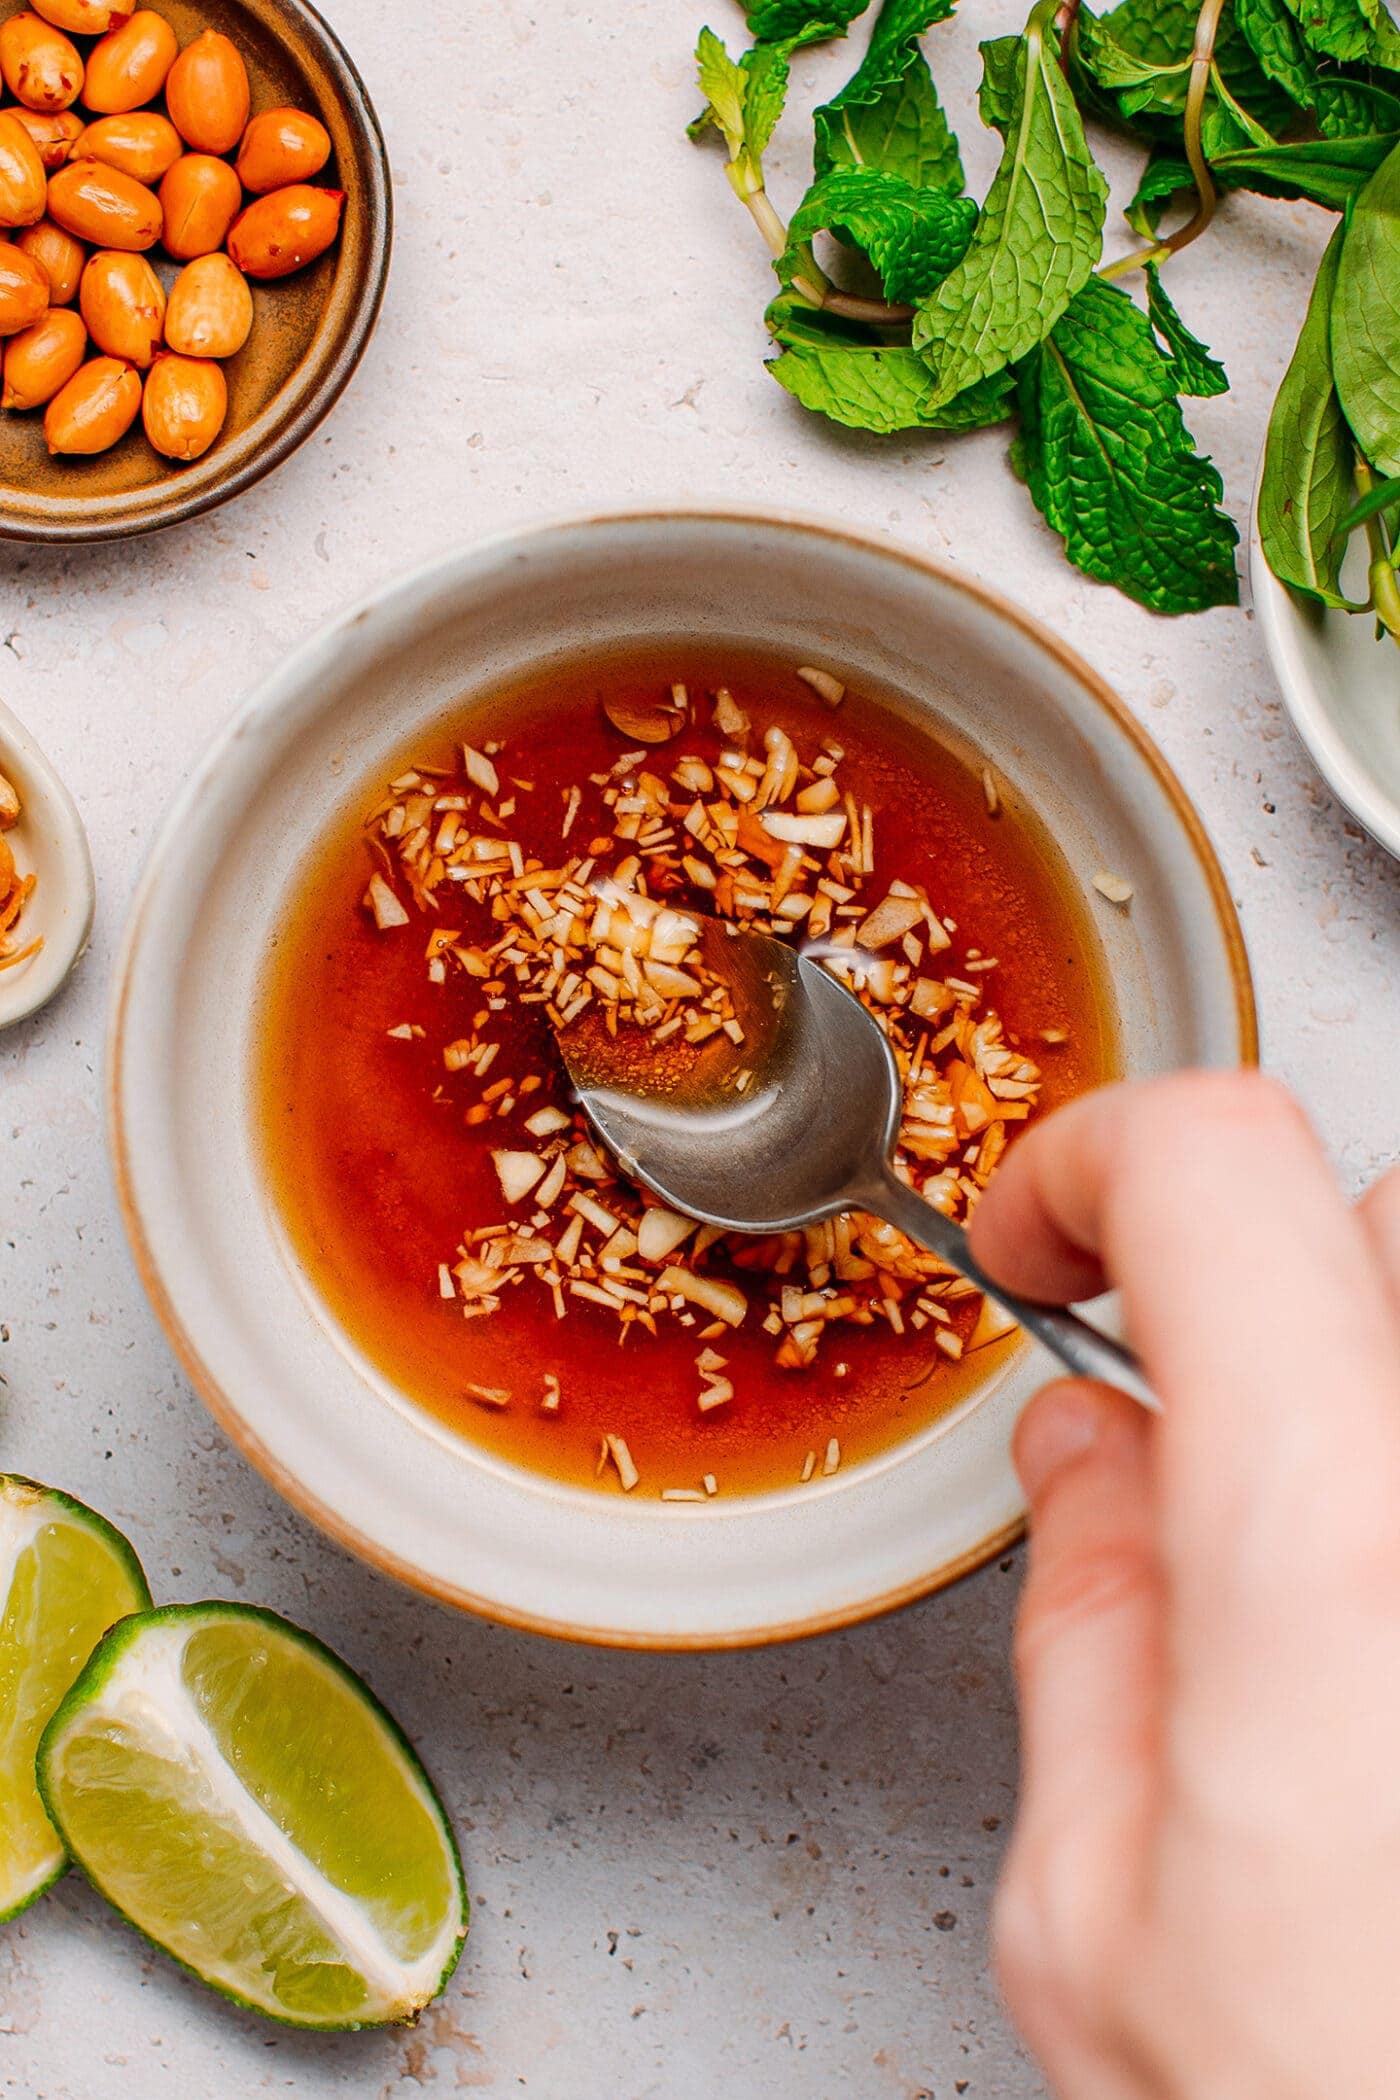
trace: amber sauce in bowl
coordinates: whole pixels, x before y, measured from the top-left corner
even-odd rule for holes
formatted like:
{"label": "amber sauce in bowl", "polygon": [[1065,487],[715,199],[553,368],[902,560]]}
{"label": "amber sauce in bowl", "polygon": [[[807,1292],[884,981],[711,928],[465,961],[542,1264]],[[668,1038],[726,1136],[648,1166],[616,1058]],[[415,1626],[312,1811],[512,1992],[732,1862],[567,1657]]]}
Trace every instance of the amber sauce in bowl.
{"label": "amber sauce in bowl", "polygon": [[[1014,1340],[949,1361],[927,1330],[896,1335],[886,1324],[833,1326],[810,1368],[780,1369],[759,1306],[718,1342],[735,1395],[710,1413],[697,1408],[696,1333],[665,1322],[654,1336],[576,1298],[561,1321],[533,1281],[504,1294],[498,1311],[472,1319],[440,1294],[438,1265],[455,1261],[465,1231],[505,1216],[491,1149],[524,1144],[522,1118],[546,1102],[570,1105],[549,1025],[536,1005],[496,1015],[500,1074],[540,1073],[543,1083],[504,1117],[468,1125],[464,1115],[483,1090],[444,1068],[443,1047],[465,1034],[481,993],[460,971],[432,983],[424,959],[434,925],[491,927],[486,910],[449,905],[383,933],[362,902],[373,867],[364,820],[382,801],[383,782],[373,780],[307,853],[272,948],[256,1034],[259,1137],[270,1192],[290,1258],[352,1344],[398,1392],[498,1459],[567,1484],[620,1491],[615,1470],[598,1471],[603,1438],[624,1437],[645,1494],[699,1487],[708,1473],[721,1495],[794,1487],[836,1440],[843,1465],[870,1458],[921,1432],[994,1374]],[[875,810],[873,900],[896,878],[925,887],[938,912],[956,925],[947,971],[968,955],[997,958],[983,1002],[1043,1075],[1034,1119],[1117,1071],[1115,1036],[1097,935],[1054,842],[971,752],[939,739],[881,701],[852,692],[832,711],[785,664],[756,654],[677,646],[591,660],[465,706],[402,753],[401,766],[459,772],[461,743],[503,743],[494,760],[503,777],[527,779],[508,829],[546,867],[559,860],[559,812],[570,787],[610,768],[626,745],[601,710],[604,695],[653,702],[679,680],[693,697],[695,724],[645,760],[663,775],[684,751],[714,761],[726,740],[710,721],[709,696],[722,684],[756,726],[785,728],[806,760],[831,738],[843,746],[842,781]],[[472,1385],[510,1392],[508,1404],[488,1407],[471,1396]],[[704,910],[708,899],[692,890],[677,900]],[[558,1408],[540,1403],[557,1380]],[[958,1314],[965,1335],[976,1308]]]}

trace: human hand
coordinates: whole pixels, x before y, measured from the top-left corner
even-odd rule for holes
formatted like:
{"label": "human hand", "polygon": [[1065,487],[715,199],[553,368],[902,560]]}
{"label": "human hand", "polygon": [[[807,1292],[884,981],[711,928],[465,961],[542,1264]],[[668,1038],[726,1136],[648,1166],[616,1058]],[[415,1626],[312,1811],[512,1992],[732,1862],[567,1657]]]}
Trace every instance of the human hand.
{"label": "human hand", "polygon": [[1031,1512],[1031,1559],[1016,1637],[1025,1765],[1021,1807],[996,1906],[995,1947],[1006,2003],[1062,2100],[1395,2100],[1400,2074],[1400,1168],[1349,1210],[1302,1114],[1276,1084],[1256,1074],[1191,1074],[1092,1095],[1055,1116],[1016,1147],[976,1213],[973,1248],[992,1274],[1028,1297],[1064,1303],[1119,1286],[1130,1334],[1165,1408],[1157,1420],[1101,1385],[1061,1381],[1031,1403],[1015,1451]]}

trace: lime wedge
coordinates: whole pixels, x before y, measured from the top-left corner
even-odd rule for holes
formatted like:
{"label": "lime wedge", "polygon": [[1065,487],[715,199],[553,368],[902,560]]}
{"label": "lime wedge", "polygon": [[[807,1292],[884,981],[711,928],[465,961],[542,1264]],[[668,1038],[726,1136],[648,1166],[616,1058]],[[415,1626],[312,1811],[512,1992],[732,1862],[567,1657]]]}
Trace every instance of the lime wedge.
{"label": "lime wedge", "polygon": [[293,2025],[339,2030],[410,2021],[444,1986],[462,1952],[468,1908],[456,1844],[443,1809],[409,1743],[363,1683],[317,1640],[269,1612],[234,1604],[205,1603],[161,1609],[127,1621],[100,1645],[45,1732],[38,1754],[38,1781],[49,1812],[90,1881],[148,1938],[225,1996]]}
{"label": "lime wedge", "polygon": [[0,1921],[26,1907],[65,1870],[67,1854],[44,1809],[35,1782],[35,1754],[40,1735],[105,1631],[119,1618],[150,1606],[150,1593],[131,1547],[103,1518],[67,1496],[13,1475],[0,1474]]}

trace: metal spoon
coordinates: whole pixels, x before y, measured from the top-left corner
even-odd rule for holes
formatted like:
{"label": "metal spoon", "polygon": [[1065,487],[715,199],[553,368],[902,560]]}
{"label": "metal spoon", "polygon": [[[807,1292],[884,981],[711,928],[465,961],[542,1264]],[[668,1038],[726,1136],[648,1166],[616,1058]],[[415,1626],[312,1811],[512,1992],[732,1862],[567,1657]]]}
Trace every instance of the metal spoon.
{"label": "metal spoon", "polygon": [[[1075,1374],[1112,1383],[1149,1408],[1159,1406],[1132,1352],[1071,1312],[1022,1301],[985,1273],[971,1253],[966,1233],[898,1179],[890,1163],[901,1120],[902,1085],[894,1054],[879,1024],[854,995],[818,963],[777,940],[701,918],[703,961],[729,988],[745,1034],[741,1051],[674,1085],[652,1057],[629,1057],[599,1031],[564,1032],[560,1046],[580,1100],[599,1135],[626,1171],[676,1210],[722,1229],[755,1234],[796,1229],[845,1211],[864,1211],[884,1219],[978,1286]],[[734,1085],[741,1068],[750,1075],[741,1092]]]}

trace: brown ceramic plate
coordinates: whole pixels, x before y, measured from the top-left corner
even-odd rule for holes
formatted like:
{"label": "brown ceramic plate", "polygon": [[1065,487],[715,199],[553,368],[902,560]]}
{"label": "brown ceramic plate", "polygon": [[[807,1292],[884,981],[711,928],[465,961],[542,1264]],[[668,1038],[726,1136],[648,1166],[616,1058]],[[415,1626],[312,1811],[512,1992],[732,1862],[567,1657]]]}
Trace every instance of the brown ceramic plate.
{"label": "brown ceramic plate", "polygon": [[[325,22],[302,0],[152,0],[185,45],[207,25],[226,33],[239,47],[250,75],[253,110],[292,104],[315,112],[332,135],[333,157],[317,181],[347,191],[340,239],[318,262],[284,280],[254,286],[255,322],[248,344],[224,365],[229,388],[228,418],[216,444],[199,461],[179,466],[153,452],[138,421],[117,447],[91,458],[49,458],[39,412],[0,414],[0,538],[50,542],[93,541],[125,537],[194,517],[242,491],[285,459],[311,433],[344,389],[375,326],[387,275],[392,233],[392,206],[385,145],[375,112],[355,66]],[[157,246],[149,256],[168,288],[178,271]],[[0,20],[22,10],[25,0],[0,0]]]}

